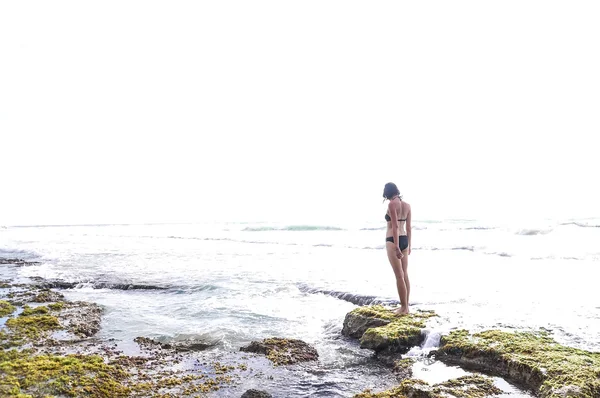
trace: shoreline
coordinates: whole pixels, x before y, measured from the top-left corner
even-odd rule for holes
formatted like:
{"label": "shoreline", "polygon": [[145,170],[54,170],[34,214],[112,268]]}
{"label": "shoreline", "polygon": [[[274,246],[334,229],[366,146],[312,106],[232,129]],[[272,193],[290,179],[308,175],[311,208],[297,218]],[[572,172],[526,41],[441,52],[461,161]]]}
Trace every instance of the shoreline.
{"label": "shoreline", "polygon": [[[269,384],[278,368],[292,370],[318,361],[318,352],[301,341],[285,339],[266,339],[261,342],[253,342],[254,348],[239,347],[239,351],[215,353],[209,343],[200,341],[165,343],[141,336],[129,343],[135,352],[125,355],[113,339],[103,340],[95,337],[101,326],[102,308],[94,303],[66,300],[63,295],[41,279],[33,278],[30,283],[15,283],[11,280],[0,281],[0,334],[3,376],[0,380],[0,392],[9,396],[40,396],[58,394],[69,396],[169,397],[214,395],[235,396],[241,385],[256,390]],[[427,320],[438,316],[430,311],[417,311],[409,317],[395,317],[382,305],[358,306],[347,314],[341,334],[346,338],[357,341],[361,348],[373,352],[373,358],[391,370],[395,377],[387,381],[391,389],[352,391],[352,397],[376,397],[435,396],[433,392],[447,392],[454,388],[467,389],[470,395],[484,397],[502,392],[497,385],[499,381],[489,377],[503,378],[543,397],[560,397],[565,396],[588,397],[586,391],[599,392],[600,388],[592,384],[583,386],[571,385],[543,388],[543,376],[534,383],[527,378],[515,376],[509,361],[502,359],[502,352],[486,362],[479,358],[482,348],[470,342],[469,332],[455,332],[442,336],[440,346],[423,357],[476,372],[431,385],[411,376],[417,359],[404,356],[408,351],[423,344]],[[600,354],[559,346],[571,355],[591,355],[592,365],[600,363]],[[25,266],[32,263],[16,259],[0,259],[2,265],[10,267]],[[548,344],[547,336],[526,336],[533,338],[529,343]],[[267,392],[279,397],[277,387],[270,384]],[[494,368],[494,362],[504,363],[504,368]],[[504,339],[515,339],[506,335],[495,335]],[[489,354],[489,346],[482,351]]]}

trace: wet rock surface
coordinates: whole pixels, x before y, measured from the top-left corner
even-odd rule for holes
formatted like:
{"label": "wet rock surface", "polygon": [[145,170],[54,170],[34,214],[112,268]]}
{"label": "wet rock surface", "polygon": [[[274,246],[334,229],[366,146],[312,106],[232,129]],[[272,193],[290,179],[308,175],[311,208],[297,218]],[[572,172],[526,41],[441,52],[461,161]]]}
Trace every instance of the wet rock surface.
{"label": "wet rock surface", "polygon": [[443,398],[450,397],[481,398],[494,396],[502,393],[502,390],[496,387],[492,379],[488,377],[476,375],[469,375],[432,385],[417,379],[408,379],[392,389],[380,392],[373,392],[368,390],[354,396],[354,398]]}
{"label": "wet rock surface", "polygon": [[0,265],[8,265],[21,266],[36,265],[40,263],[38,262],[26,261],[26,260],[15,258],[0,258]]}
{"label": "wet rock surface", "polygon": [[426,326],[426,320],[438,315],[430,311],[417,311],[405,316],[396,315],[391,309],[378,305],[373,306],[359,307],[346,315],[342,332],[345,336],[359,338],[361,348],[371,349],[378,353],[384,351],[395,353],[403,353],[408,351],[411,347],[420,345],[424,339],[422,331]]}
{"label": "wet rock surface", "polygon": [[66,329],[73,333],[75,335],[81,337],[90,337],[95,335],[100,330],[101,324],[101,318],[103,313],[103,309],[98,304],[79,301],[74,302],[62,302],[63,304],[59,317],[59,319]]}
{"label": "wet rock surface", "polygon": [[254,389],[250,389],[245,392],[241,397],[242,398],[272,398],[272,395],[264,391]]}
{"label": "wet rock surface", "polygon": [[277,365],[283,365],[294,364],[300,362],[313,361],[318,359],[318,355],[317,350],[308,344],[301,340],[293,339],[275,338],[271,338],[260,341],[253,341],[247,346],[240,348],[240,351],[261,354],[265,355],[272,362]]}
{"label": "wet rock surface", "polygon": [[527,387],[542,397],[600,397],[600,353],[586,351],[560,345],[544,332],[537,333],[519,332],[514,333],[496,330],[485,331],[471,335],[467,330],[459,330],[442,337],[440,349],[436,353],[437,358],[448,363],[493,374]]}
{"label": "wet rock surface", "polygon": [[343,323],[342,334],[349,337],[360,339],[366,331],[370,328],[382,326],[389,324],[392,320],[388,319],[382,319],[376,316],[370,316],[367,314],[362,314],[358,312],[351,312],[347,314]]}
{"label": "wet rock surface", "polygon": [[164,398],[198,396],[203,396],[235,383],[251,372],[245,363],[236,363],[239,359],[225,365],[214,359],[201,361],[187,354],[203,347],[199,342],[185,341],[173,349],[166,351],[159,346],[145,350],[142,355],[124,355],[114,342],[95,337],[101,326],[102,308],[96,304],[85,302],[70,302],[61,294],[36,284],[14,284],[7,279],[0,294],[0,314],[6,320],[0,327],[0,397],[86,396],[91,397],[160,397]]}
{"label": "wet rock surface", "polygon": [[406,379],[412,377],[413,372],[412,371],[412,367],[416,361],[415,359],[411,358],[406,358],[404,359],[399,359],[394,361],[393,366],[393,371],[398,377],[402,379]]}
{"label": "wet rock surface", "polygon": [[[492,330],[471,335],[467,330],[461,330],[442,336],[440,348],[429,355],[451,365],[458,365],[463,368],[500,377],[535,392],[538,396],[546,398],[567,397],[600,397],[600,354],[563,346],[551,339],[546,331],[535,333],[518,332],[514,333]],[[395,373],[401,378],[411,377],[411,362],[401,357],[412,347],[420,345],[423,341],[422,331],[428,318],[436,315],[430,312],[416,312],[408,316],[397,316],[382,306],[358,307],[347,315],[344,322],[343,334],[360,339],[360,347],[375,350],[375,355],[382,363],[393,367]],[[409,382],[408,380],[393,390],[375,394],[367,392],[359,397],[430,397],[445,396],[452,393],[445,390],[455,384],[429,385]],[[458,379],[454,383],[469,381],[475,390],[471,391],[468,396],[481,396],[487,388],[487,382],[482,379]]]}
{"label": "wet rock surface", "polygon": [[46,279],[39,277],[32,277],[31,279],[35,281],[38,287],[46,289],[73,289],[83,284],[87,284],[95,289],[133,290],[164,290],[168,289],[167,287],[152,285],[139,284],[117,283],[98,281],[89,281],[91,282],[84,281],[72,282],[54,279]]}
{"label": "wet rock surface", "polygon": [[49,289],[43,289],[33,297],[32,302],[40,303],[51,302],[56,302],[63,301],[65,298],[63,294]]}
{"label": "wet rock surface", "polygon": [[193,340],[191,339],[178,341],[164,342],[157,341],[157,340],[145,337],[138,337],[133,340],[144,348],[153,348],[160,347],[161,349],[178,351],[179,352],[198,351],[202,351],[206,350],[215,346],[216,345],[210,343],[198,340]]}

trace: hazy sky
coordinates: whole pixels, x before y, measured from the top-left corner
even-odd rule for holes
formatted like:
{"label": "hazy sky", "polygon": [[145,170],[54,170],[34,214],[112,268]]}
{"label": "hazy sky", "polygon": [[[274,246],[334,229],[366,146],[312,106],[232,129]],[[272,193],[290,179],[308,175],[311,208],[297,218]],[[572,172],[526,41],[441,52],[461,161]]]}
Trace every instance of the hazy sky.
{"label": "hazy sky", "polygon": [[311,220],[383,218],[381,199],[384,182],[395,181],[412,206],[415,218],[462,217],[599,216],[597,141],[600,123],[600,1],[421,1],[121,1],[92,2],[72,1],[0,2],[0,174],[1,178],[0,225],[58,223],[149,222],[216,220]]}

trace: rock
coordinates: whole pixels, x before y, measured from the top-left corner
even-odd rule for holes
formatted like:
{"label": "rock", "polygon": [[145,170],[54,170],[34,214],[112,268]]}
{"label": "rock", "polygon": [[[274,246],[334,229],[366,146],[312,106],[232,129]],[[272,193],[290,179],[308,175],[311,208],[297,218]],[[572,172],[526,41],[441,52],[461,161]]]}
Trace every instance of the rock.
{"label": "rock", "polygon": [[94,303],[76,301],[78,302],[72,302],[64,303],[63,307],[59,315],[59,319],[68,331],[80,337],[89,337],[94,335],[100,330],[101,324],[101,317],[103,312],[102,307]]}
{"label": "rock", "polygon": [[42,289],[32,300],[32,302],[40,303],[51,302],[56,302],[61,301],[65,299],[64,295],[58,292],[55,292],[51,290],[47,289]]}
{"label": "rock", "polygon": [[552,395],[554,396],[561,397],[579,397],[583,396],[582,394],[581,387],[570,385],[568,386],[564,386],[554,391],[553,391]]}
{"label": "rock", "polygon": [[399,385],[389,390],[378,393],[373,393],[368,390],[362,393],[355,395],[354,398],[430,398],[453,397],[486,397],[500,394],[504,392],[495,386],[492,378],[477,375],[468,375],[437,384],[431,385],[421,380],[415,379],[409,379],[405,380]]}
{"label": "rock", "polygon": [[342,335],[359,339],[362,337],[366,330],[373,327],[377,327],[387,325],[392,321],[386,319],[382,319],[375,317],[366,316],[359,313],[349,312],[346,316],[343,324]]}
{"label": "rock", "polygon": [[360,338],[360,348],[368,348],[377,352],[386,351],[396,353],[404,353],[414,346],[420,345],[425,340],[421,331],[425,328],[425,320],[438,315],[430,311],[417,311],[408,315],[400,316],[395,314],[392,310],[379,305],[360,307],[347,314],[344,323],[343,333],[348,336]]}
{"label": "rock", "polygon": [[471,335],[467,330],[458,330],[442,337],[440,349],[436,353],[436,358],[448,363],[493,374],[536,391],[539,397],[595,397],[600,395],[600,353],[586,351],[560,345],[545,333],[531,333],[521,332],[513,333],[496,330],[490,330]]}
{"label": "rock", "polygon": [[5,317],[13,313],[16,309],[13,305],[6,301],[2,300],[0,300],[0,317]]}
{"label": "rock", "polygon": [[216,344],[210,344],[202,341],[194,340],[186,340],[171,342],[160,342],[156,340],[150,338],[144,337],[136,337],[134,341],[144,348],[152,348],[159,347],[163,349],[170,350],[174,350],[179,352],[196,351],[203,351],[214,346]]}
{"label": "rock", "polygon": [[264,391],[252,389],[248,389],[241,397],[242,398],[272,398],[272,395]]}
{"label": "rock", "polygon": [[37,286],[16,284],[11,286],[13,289],[7,294],[7,298],[15,305],[21,306],[30,303],[41,303],[63,301],[65,297],[60,293],[45,289],[41,289]]}
{"label": "rock", "polygon": [[205,342],[193,340],[185,340],[171,343],[172,348],[179,352],[194,351],[203,351],[214,346],[214,344],[209,344]]}
{"label": "rock", "polygon": [[163,347],[163,343],[161,343],[151,338],[144,337],[140,336],[134,338],[134,342],[136,342],[140,347],[145,348]]}
{"label": "rock", "polygon": [[0,265],[15,265],[19,266],[34,265],[39,264],[39,262],[31,262],[20,259],[14,258],[0,258]]}
{"label": "rock", "polygon": [[398,377],[402,379],[406,379],[412,377],[412,367],[416,360],[411,358],[407,358],[405,359],[395,360],[393,367],[393,371]]}
{"label": "rock", "polygon": [[55,279],[46,279],[37,276],[30,278],[37,283],[38,288],[49,289],[55,288],[58,289],[73,289],[84,283],[89,285],[95,289],[131,290],[164,290],[168,289],[167,287],[151,285],[120,283],[114,283],[102,281],[87,281],[71,282]]}
{"label": "rock", "polygon": [[318,360],[318,354],[315,348],[300,340],[293,339],[273,338],[269,338],[260,342],[254,341],[245,347],[241,347],[239,351],[256,353],[266,355],[268,359],[272,361],[276,365],[294,364],[300,362]]}

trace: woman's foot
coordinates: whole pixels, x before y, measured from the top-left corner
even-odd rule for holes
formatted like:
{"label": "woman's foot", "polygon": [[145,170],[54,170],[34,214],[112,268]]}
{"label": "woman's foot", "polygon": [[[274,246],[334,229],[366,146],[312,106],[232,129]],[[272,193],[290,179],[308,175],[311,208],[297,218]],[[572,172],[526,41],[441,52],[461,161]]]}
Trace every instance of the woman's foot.
{"label": "woman's foot", "polygon": [[395,310],[394,313],[397,315],[405,315],[409,314],[409,310],[408,307],[401,306],[401,307]]}

